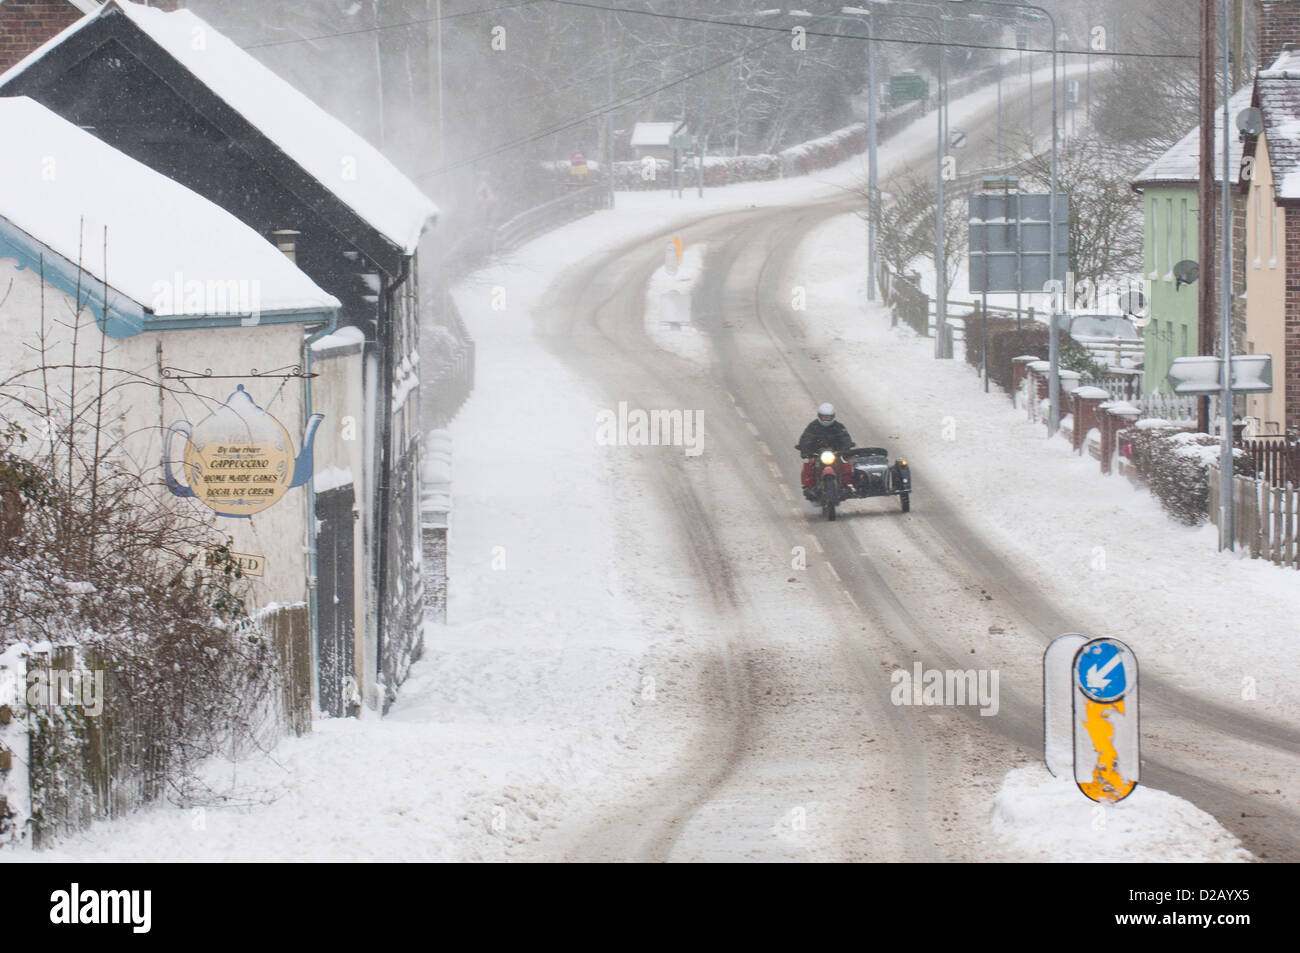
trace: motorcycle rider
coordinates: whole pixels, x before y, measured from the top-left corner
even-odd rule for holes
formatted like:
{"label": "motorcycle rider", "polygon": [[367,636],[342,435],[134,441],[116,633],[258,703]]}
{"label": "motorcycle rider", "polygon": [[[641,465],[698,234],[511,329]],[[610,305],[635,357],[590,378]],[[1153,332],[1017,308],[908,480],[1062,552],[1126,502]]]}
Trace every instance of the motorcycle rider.
{"label": "motorcycle rider", "polygon": [[[795,448],[804,458],[801,481],[805,497],[812,500],[816,484],[816,453],[828,447],[840,454],[854,446],[853,441],[845,426],[836,419],[835,411],[832,403],[824,402],[818,408],[817,417],[807,425]],[[841,459],[840,464],[842,477],[850,478],[852,470],[851,464]]]}

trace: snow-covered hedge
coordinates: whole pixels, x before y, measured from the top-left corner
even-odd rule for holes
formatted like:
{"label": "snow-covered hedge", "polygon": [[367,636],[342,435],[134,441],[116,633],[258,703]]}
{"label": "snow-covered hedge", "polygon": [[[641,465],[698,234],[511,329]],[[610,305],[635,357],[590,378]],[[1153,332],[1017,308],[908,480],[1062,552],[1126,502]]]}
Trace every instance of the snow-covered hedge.
{"label": "snow-covered hedge", "polygon": [[[1171,425],[1151,426],[1152,421],[1142,421],[1120,433],[1120,445],[1129,447],[1129,458],[1140,475],[1168,513],[1179,522],[1192,527],[1208,520],[1208,477],[1210,466],[1219,459],[1220,439],[1211,435],[1179,429]],[[1251,458],[1239,449],[1234,456],[1234,470],[1238,475],[1252,476],[1255,470]]]}

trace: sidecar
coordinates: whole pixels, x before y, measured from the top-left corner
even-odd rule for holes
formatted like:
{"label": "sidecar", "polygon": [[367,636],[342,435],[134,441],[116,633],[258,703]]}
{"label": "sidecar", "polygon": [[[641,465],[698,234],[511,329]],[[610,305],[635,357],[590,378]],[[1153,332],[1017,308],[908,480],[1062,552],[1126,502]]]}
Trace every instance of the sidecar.
{"label": "sidecar", "polygon": [[897,459],[890,463],[887,449],[876,447],[860,447],[842,452],[842,458],[852,466],[851,489],[853,499],[883,496],[899,496],[902,512],[909,512],[912,481],[909,467],[905,459]]}

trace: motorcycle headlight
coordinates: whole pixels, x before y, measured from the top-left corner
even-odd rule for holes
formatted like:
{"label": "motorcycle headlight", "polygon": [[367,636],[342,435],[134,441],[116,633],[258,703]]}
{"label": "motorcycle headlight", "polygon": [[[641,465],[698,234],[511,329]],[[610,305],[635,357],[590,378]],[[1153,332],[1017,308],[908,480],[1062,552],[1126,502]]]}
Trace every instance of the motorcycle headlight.
{"label": "motorcycle headlight", "polygon": [[821,453],[820,458],[822,465],[830,465],[835,462],[836,456],[834,452],[826,450]]}

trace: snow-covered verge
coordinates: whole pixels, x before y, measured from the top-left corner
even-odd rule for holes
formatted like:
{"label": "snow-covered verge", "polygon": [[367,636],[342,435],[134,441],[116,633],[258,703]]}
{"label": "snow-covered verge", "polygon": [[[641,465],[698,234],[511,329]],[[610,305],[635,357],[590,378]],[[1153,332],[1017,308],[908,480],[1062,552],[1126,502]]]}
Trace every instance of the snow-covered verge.
{"label": "snow-covered verge", "polygon": [[1183,799],[1140,785],[1129,797],[1115,805],[1094,804],[1082,796],[1073,781],[1053,777],[1042,765],[1036,765],[1010,770],[995,798],[991,821],[993,835],[1012,861],[1216,863],[1252,861],[1252,857],[1215,819]]}
{"label": "snow-covered verge", "polygon": [[[449,623],[427,625],[424,652],[386,718],[316,720],[313,732],[238,762],[209,762],[204,777],[230,800],[200,808],[159,804],[94,827],[50,850],[9,852],[4,860],[71,861],[215,860],[466,860],[512,857],[548,830],[589,812],[600,789],[641,741],[633,739],[641,681],[638,663],[657,640],[672,638],[678,618],[661,606],[642,606],[633,591],[693,599],[676,577],[647,579],[646,566],[676,564],[657,553],[654,527],[631,528],[644,545],[621,547],[609,474],[595,442],[596,396],[549,352],[534,332],[534,306],[559,271],[615,243],[664,229],[694,213],[672,207],[600,214],[544,236],[455,288],[456,302],[476,342],[478,376],[474,394],[449,429],[458,451],[452,490]],[[591,448],[589,453],[554,453],[555,446]]]}
{"label": "snow-covered verge", "polygon": [[1147,670],[1222,704],[1294,722],[1300,714],[1293,678],[1300,666],[1295,620],[1300,617],[1300,579],[1293,571],[1231,553],[1217,553],[1214,528],[1181,526],[1170,519],[1152,495],[1119,476],[1101,476],[1096,459],[1074,455],[1065,439],[1045,440],[1042,424],[1034,424],[996,387],[986,395],[975,372],[961,361],[934,361],[931,342],[903,327],[891,329],[887,309],[865,302],[865,280],[861,272],[866,227],[855,215],[831,219],[808,238],[794,267],[808,288],[809,344],[825,348],[839,379],[887,416],[864,423],[909,457],[915,477],[914,508],[923,508],[926,496],[942,497],[959,509],[977,531],[1001,546],[1021,574],[1034,579],[1055,604],[1129,642]]}
{"label": "snow-covered verge", "polygon": [[684,248],[674,273],[670,273],[667,264],[654,271],[648,285],[644,318],[646,332],[655,345],[662,349],[706,366],[712,362],[712,349],[708,336],[693,325],[691,311],[691,293],[702,269],[707,243],[697,243]]}

